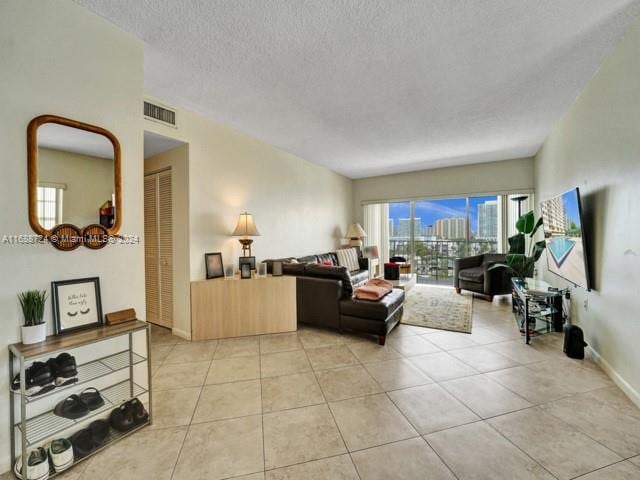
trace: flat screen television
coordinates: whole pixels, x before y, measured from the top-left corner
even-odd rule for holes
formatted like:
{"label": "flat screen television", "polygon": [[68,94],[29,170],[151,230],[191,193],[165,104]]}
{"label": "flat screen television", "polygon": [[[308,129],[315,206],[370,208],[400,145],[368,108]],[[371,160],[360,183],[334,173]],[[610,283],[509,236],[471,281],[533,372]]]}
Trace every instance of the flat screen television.
{"label": "flat screen television", "polygon": [[590,290],[590,284],[586,246],[579,189],[575,188],[541,203],[541,208],[546,249],[548,269],[553,273],[580,287]]}

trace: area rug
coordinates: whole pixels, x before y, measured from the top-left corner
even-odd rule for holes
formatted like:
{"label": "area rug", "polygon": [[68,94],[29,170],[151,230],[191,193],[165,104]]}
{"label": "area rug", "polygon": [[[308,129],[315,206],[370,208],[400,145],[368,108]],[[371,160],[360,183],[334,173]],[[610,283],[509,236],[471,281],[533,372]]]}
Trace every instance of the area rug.
{"label": "area rug", "polygon": [[467,333],[471,333],[472,327],[472,309],[473,295],[458,295],[453,287],[440,287],[421,285],[417,284],[407,292],[404,307],[404,312],[401,323],[411,325]]}

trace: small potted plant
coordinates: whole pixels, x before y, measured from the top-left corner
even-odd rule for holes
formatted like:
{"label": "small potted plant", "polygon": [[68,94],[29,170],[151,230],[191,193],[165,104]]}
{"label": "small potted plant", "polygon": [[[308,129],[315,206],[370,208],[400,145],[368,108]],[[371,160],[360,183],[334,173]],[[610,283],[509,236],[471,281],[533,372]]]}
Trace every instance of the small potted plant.
{"label": "small potted plant", "polygon": [[31,344],[40,342],[46,340],[46,324],[43,318],[46,299],[47,296],[46,291],[32,290],[20,293],[18,296],[24,317],[24,325],[21,327],[22,331],[22,340],[23,344]]}

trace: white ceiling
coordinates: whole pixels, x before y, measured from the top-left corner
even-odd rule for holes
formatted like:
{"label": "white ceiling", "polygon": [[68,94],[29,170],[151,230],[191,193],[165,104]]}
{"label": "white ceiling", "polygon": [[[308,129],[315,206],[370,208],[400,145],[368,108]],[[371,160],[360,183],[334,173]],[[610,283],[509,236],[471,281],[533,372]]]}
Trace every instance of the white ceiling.
{"label": "white ceiling", "polygon": [[53,123],[45,123],[38,128],[37,133],[37,142],[39,147],[85,155],[107,159],[114,159],[114,148],[109,139],[102,135],[84,130]]}
{"label": "white ceiling", "polygon": [[204,114],[304,158],[353,178],[421,169],[530,156],[537,151],[555,123],[570,106],[640,10],[640,0],[438,0],[420,1],[398,0],[233,0],[190,1],[168,0],[76,0],[145,41],[145,87],[148,94]]}

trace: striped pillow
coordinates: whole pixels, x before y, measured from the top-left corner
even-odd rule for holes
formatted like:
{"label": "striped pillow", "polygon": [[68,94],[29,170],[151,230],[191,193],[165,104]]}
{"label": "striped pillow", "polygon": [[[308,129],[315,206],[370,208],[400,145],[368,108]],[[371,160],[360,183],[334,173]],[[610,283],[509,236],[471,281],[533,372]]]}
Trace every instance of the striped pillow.
{"label": "striped pillow", "polygon": [[340,249],[336,251],[338,259],[338,265],[346,267],[351,272],[360,270],[357,251],[355,248],[349,248],[345,249]]}

